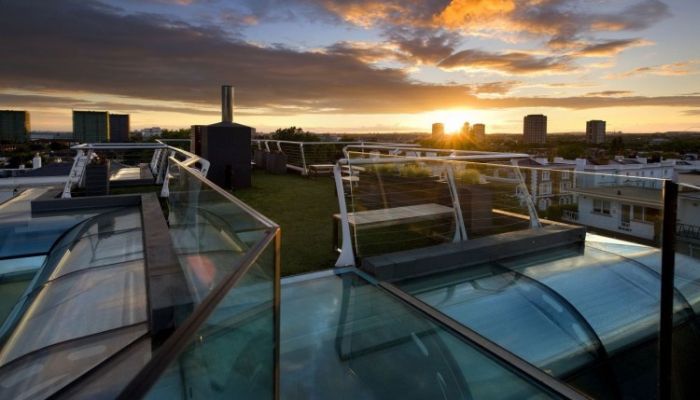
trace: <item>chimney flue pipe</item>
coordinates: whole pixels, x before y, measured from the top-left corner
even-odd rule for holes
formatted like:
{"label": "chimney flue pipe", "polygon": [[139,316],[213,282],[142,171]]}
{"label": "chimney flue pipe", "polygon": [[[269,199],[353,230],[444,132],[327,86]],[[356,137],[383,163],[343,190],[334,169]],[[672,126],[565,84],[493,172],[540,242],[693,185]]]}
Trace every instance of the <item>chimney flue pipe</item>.
{"label": "chimney flue pipe", "polygon": [[233,123],[233,90],[232,86],[228,85],[222,85],[222,122],[229,123]]}

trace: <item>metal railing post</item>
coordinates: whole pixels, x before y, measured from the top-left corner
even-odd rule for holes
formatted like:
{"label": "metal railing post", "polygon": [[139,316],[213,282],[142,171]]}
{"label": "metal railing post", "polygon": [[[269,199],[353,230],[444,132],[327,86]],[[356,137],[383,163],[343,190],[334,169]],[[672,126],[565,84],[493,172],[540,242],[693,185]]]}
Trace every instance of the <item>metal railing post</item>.
{"label": "metal railing post", "polygon": [[169,156],[165,161],[164,169],[164,173],[162,185],[161,190],[160,197],[165,198],[169,197],[169,190],[170,170],[169,172],[170,166],[170,161]]}
{"label": "metal railing post", "polygon": [[515,167],[514,171],[515,171],[516,178],[519,182],[519,186],[525,200],[528,211],[530,218],[530,224],[531,228],[538,228],[542,226],[539,219],[533,199],[528,189],[524,178],[520,170],[517,160],[513,159],[512,158],[511,163]]}
{"label": "metal railing post", "polygon": [[[342,242],[339,256],[335,265],[336,267],[355,266],[355,261],[353,249],[351,233],[349,223],[348,214],[342,177],[340,163],[336,163],[333,170],[341,220],[341,226]],[[348,167],[352,168],[348,161]],[[351,180],[349,184],[353,184]]]}
{"label": "metal railing post", "polygon": [[661,251],[661,283],[660,294],[659,331],[658,390],[658,398],[663,400],[672,398],[672,349],[674,285],[675,269],[676,227],[678,192],[678,184],[670,180],[665,180],[663,188],[663,205],[664,203]]}
{"label": "metal railing post", "polygon": [[465,241],[468,240],[468,236],[464,222],[462,213],[460,200],[452,166],[448,164],[446,167],[446,171],[448,180],[448,186],[451,195],[455,221],[455,234],[453,242]]}
{"label": "metal railing post", "polygon": [[309,172],[307,166],[306,160],[304,147],[304,143],[302,142],[299,143],[300,148],[302,161],[303,175],[308,176]]}

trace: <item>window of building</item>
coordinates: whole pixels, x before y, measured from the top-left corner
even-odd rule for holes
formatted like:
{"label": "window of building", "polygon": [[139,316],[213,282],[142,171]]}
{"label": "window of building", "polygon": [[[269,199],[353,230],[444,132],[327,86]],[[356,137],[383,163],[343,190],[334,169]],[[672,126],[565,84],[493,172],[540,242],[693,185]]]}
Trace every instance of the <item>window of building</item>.
{"label": "window of building", "polygon": [[638,206],[633,206],[633,214],[632,219],[636,221],[644,221],[644,207]]}
{"label": "window of building", "polygon": [[646,222],[651,222],[653,223],[661,220],[661,210],[653,208],[645,207],[644,210],[644,217]]}
{"label": "window of building", "polygon": [[546,170],[543,170],[542,173],[542,179],[543,181],[547,181],[550,180],[550,171]]}
{"label": "window of building", "polygon": [[596,199],[594,199],[593,206],[593,212],[606,215],[610,215],[611,214],[610,207],[610,201],[606,200]]}
{"label": "window of building", "polygon": [[570,172],[568,171],[562,171],[561,175],[561,179],[564,180],[569,180],[570,178]]}

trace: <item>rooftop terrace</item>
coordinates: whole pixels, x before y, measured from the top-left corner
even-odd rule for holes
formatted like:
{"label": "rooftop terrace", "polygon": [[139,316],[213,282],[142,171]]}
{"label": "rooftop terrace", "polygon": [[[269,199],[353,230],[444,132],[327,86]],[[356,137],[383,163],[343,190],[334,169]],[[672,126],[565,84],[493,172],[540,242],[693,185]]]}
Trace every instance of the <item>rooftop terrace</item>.
{"label": "rooftop terrace", "polygon": [[[289,154],[284,175],[256,169],[252,188],[227,192],[206,179],[208,161],[161,144],[132,159],[124,155],[137,149],[80,148],[87,165],[107,158],[120,167],[110,175],[109,195],[90,196],[84,179],[72,175],[66,185],[18,189],[18,195],[0,206],[0,398],[368,398],[520,399],[527,398],[653,398],[667,365],[659,363],[658,342],[673,333],[669,349],[674,398],[696,398],[699,394],[693,376],[699,365],[700,262],[691,230],[668,230],[679,245],[670,249],[675,268],[668,282],[668,240],[635,239],[636,229],[655,229],[668,224],[668,215],[676,214],[685,227],[700,223],[694,202],[697,187],[680,185],[681,195],[670,201],[662,181],[639,177],[622,191],[644,187],[646,203],[601,204],[587,212],[585,195],[610,188],[586,187],[592,180],[571,171],[534,169],[514,164],[523,155],[446,151],[386,145],[344,144],[339,151],[329,143],[324,151],[314,150],[314,159]],[[587,233],[583,214],[615,223]],[[547,195],[530,195],[544,186],[559,189]],[[303,150],[304,146],[287,142],[278,146]],[[551,205],[540,210],[543,198]]]}

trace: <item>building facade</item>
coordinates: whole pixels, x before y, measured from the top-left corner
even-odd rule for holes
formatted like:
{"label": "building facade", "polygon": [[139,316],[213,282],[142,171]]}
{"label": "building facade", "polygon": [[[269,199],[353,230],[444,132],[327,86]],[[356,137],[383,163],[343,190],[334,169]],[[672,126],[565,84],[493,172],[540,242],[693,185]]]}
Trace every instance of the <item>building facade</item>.
{"label": "building facade", "polygon": [[110,141],[110,122],[109,113],[105,111],[73,111],[73,139],[82,143],[97,143]]}
{"label": "building facade", "polygon": [[432,126],[432,138],[434,139],[438,139],[443,137],[445,133],[444,127],[444,123],[433,123]]}
{"label": "building facade", "polygon": [[460,133],[461,136],[466,137],[470,135],[471,133],[471,127],[469,122],[465,122],[462,127]]}
{"label": "building facade", "polygon": [[0,110],[0,142],[15,143],[23,143],[29,140],[30,124],[30,114],[26,111]]}
{"label": "building facade", "polygon": [[[619,235],[641,239],[653,243],[658,243],[660,239],[662,210],[662,197],[661,193],[664,180],[676,180],[675,160],[666,160],[649,164],[646,158],[626,158],[618,157],[606,164],[600,165],[589,163],[587,159],[563,160],[576,165],[576,180],[573,191],[575,195],[576,210],[563,213],[562,219]],[[683,202],[679,202],[679,223],[683,223],[681,216],[686,206]]]}
{"label": "building facade", "polygon": [[658,242],[660,236],[662,209],[662,200],[660,190],[646,188],[623,186],[612,186],[608,187],[588,188],[579,188],[573,189],[577,195],[577,212],[563,215],[564,220],[622,235],[634,237],[652,242]]}
{"label": "building facade", "polygon": [[[645,187],[660,190],[664,179],[677,180],[677,174],[675,168],[676,160],[666,160],[650,163],[644,157],[632,158],[617,157],[602,165],[590,163],[587,159],[563,160],[565,162],[575,163],[577,171],[587,172],[577,175],[577,186],[583,188],[589,188],[619,186],[626,186]],[[641,178],[655,178],[653,179],[639,179]]]}
{"label": "building facade", "polygon": [[602,120],[591,120],[586,122],[586,136],[588,144],[602,144],[605,142],[606,122]]}
{"label": "building facade", "polygon": [[471,132],[472,138],[477,141],[479,141],[484,140],[486,136],[485,131],[485,125],[480,123],[479,123],[472,125]]}
{"label": "building facade", "polygon": [[547,126],[547,116],[540,114],[537,115],[528,115],[524,117],[523,126],[523,139],[526,144],[546,144]]}
{"label": "building facade", "polygon": [[[573,172],[576,166],[566,163],[557,162],[561,159],[555,159],[554,162],[550,162],[545,158],[531,158],[533,159],[520,160],[517,165],[528,168],[521,171],[525,184],[534,204],[538,211],[547,211],[550,207],[573,204],[574,198],[572,191],[575,185],[575,178]],[[525,194],[516,189],[516,194],[520,197]]]}
{"label": "building facade", "polygon": [[117,143],[123,143],[129,141],[130,124],[130,116],[127,114],[109,114],[110,142]]}

